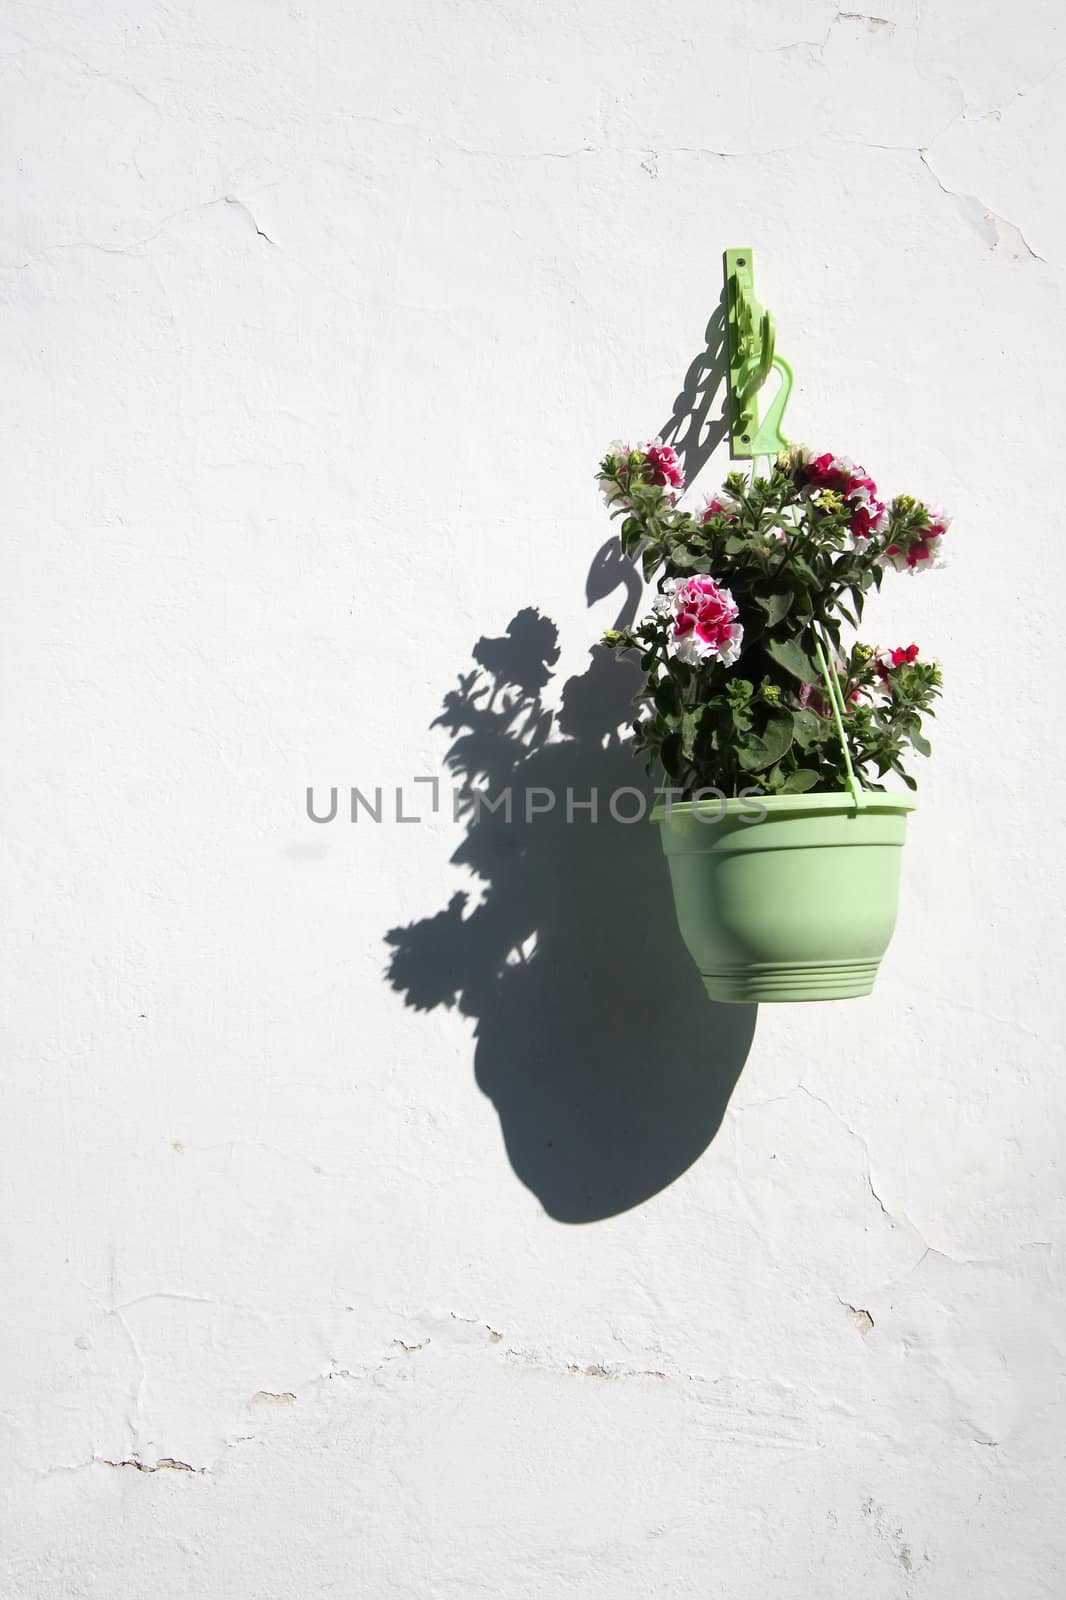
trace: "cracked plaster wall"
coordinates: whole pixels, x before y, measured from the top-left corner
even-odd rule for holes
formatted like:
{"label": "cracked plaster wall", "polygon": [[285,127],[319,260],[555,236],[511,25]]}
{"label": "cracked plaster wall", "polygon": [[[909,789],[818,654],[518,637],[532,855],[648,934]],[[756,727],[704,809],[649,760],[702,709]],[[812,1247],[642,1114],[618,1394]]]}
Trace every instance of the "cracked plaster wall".
{"label": "cracked plaster wall", "polygon": [[[4,602],[7,875],[17,910],[7,958],[4,1394],[5,1594],[14,1597],[472,1596],[928,1597],[1017,1600],[1062,1594],[1061,854],[1062,755],[1045,703],[1058,684],[1063,586],[1054,449],[1066,423],[1059,359],[1066,302],[1063,100],[1066,30],[1051,0],[883,3],[874,17],[807,0],[725,7],[399,0],[384,12],[321,0],[287,6],[8,2],[0,29],[0,93],[9,155],[0,220],[7,560]],[[584,610],[584,571],[605,530],[589,473],[602,443],[665,417],[718,294],[721,249],[754,245],[760,286],[798,376],[789,431],[863,459],[886,485],[939,497],[957,513],[952,571],[885,592],[881,633],[916,638],[944,660],[949,687],[907,854],[904,911],[877,995],[861,1005],[765,1010],[722,1130],[701,1161],[643,1207],[583,1229],[552,1222],[507,1165],[493,1108],[473,1085],[471,1027],[457,1012],[409,1013],[382,981],[382,934],[455,889],[450,825],[309,834],[301,803],[307,782],[394,782],[439,767],[443,741],[428,728],[474,640],[532,602],[561,625],[561,683],[612,609]],[[699,1047],[663,1028],[663,1053]]]}

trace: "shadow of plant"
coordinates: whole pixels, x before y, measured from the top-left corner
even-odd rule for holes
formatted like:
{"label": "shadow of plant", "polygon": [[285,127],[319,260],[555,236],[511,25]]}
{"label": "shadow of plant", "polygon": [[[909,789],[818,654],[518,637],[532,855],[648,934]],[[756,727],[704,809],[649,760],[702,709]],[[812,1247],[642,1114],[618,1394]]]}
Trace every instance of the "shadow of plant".
{"label": "shadow of plant", "polygon": [[[417,1011],[453,1006],[476,1021],[475,1077],[497,1109],[511,1166],[554,1219],[579,1224],[618,1214],[664,1189],[702,1153],[716,1133],[754,1036],[755,1008],[713,1005],[679,936],[657,830],[646,821],[619,822],[608,809],[612,793],[620,816],[632,816],[653,788],[622,739],[639,681],[637,670],[594,647],[587,671],[565,682],[556,715],[543,699],[559,654],[556,626],[528,607],[513,618],[503,636],[478,640],[471,669],[447,695],[438,721],[453,737],[446,758],[466,814],[466,835],[451,860],[478,880],[478,897],[459,891],[438,914],[390,931],[389,981]],[[721,373],[721,342],[712,349],[718,311],[663,434],[692,451],[690,473],[718,425],[705,423]],[[643,585],[613,539],[595,555],[586,588],[590,605],[624,587],[620,627],[635,616]],[[581,803],[598,796],[597,819]],[[500,798],[509,791],[513,800],[509,819]],[[479,792],[499,809],[477,808]]]}

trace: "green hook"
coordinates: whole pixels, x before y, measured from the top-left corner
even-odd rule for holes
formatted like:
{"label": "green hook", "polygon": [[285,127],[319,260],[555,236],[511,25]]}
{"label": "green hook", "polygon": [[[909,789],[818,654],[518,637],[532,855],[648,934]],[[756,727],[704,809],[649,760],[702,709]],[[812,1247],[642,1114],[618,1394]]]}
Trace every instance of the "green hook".
{"label": "green hook", "polygon": [[[748,247],[725,251],[725,273],[731,433],[731,456],[735,459],[749,459],[756,455],[774,455],[788,446],[779,428],[794,379],[788,363],[775,354],[775,326],[773,317],[755,299],[752,251]],[[758,420],[757,398],[772,369],[777,371],[782,382],[761,426]]]}
{"label": "green hook", "polygon": [[779,388],[752,441],[751,452],[753,456],[775,456],[788,448],[788,442],[780,432],[780,424],[793,383],[793,374],[790,365],[781,357],[775,356],[771,366],[779,375],[781,380]]}

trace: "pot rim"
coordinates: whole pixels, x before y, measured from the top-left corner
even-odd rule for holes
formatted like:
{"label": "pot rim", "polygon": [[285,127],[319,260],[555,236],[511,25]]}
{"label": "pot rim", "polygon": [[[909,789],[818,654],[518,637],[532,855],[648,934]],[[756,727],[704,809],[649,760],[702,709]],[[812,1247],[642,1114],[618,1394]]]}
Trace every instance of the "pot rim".
{"label": "pot rim", "polygon": [[699,813],[721,820],[750,813],[759,807],[765,807],[767,814],[765,820],[814,814],[906,813],[916,809],[918,799],[910,792],[885,792],[863,791],[863,804],[859,808],[848,790],[785,795],[756,795],[745,798],[735,797],[723,801],[716,798],[697,801],[657,802],[649,816],[650,823],[658,825],[691,818]]}

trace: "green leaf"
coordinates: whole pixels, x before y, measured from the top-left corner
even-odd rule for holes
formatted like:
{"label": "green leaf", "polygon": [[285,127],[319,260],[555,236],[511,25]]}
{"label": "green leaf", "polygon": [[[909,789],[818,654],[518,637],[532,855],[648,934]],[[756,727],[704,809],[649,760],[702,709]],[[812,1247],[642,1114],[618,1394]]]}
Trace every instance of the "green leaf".
{"label": "green leaf", "polygon": [[810,595],[805,590],[801,589],[794,594],[791,615],[793,625],[800,624],[805,627],[813,620],[814,609]]}
{"label": "green leaf", "polygon": [[805,768],[800,768],[786,776],[781,788],[781,793],[802,793],[811,789],[819,780],[819,775],[816,770]]}
{"label": "green leaf", "polygon": [[830,726],[827,720],[820,717],[814,712],[808,709],[802,709],[794,712],[794,741],[805,751],[824,741],[828,734]]}
{"label": "green leaf", "polygon": [[799,636],[782,640],[768,640],[766,646],[767,652],[779,666],[802,683],[814,683],[818,681],[820,674],[817,666],[800,641]]}
{"label": "green leaf", "polygon": [[793,596],[790,590],[783,590],[755,596],[756,603],[766,615],[768,624],[771,628],[781,622],[788,612],[793,602]]}
{"label": "green leaf", "polygon": [[780,709],[772,712],[761,734],[751,737],[738,751],[738,762],[744,771],[757,771],[774,765],[786,754],[793,741],[794,717],[790,711]]}
{"label": "green leaf", "polygon": [[681,773],[682,752],[681,747],[681,736],[679,732],[673,732],[667,736],[660,749],[660,759],[667,775],[673,778],[678,778]]}
{"label": "green leaf", "polygon": [[691,685],[694,669],[676,657],[669,657],[666,663],[667,670],[682,693]]}
{"label": "green leaf", "polygon": [[699,735],[704,715],[708,708],[704,705],[684,712],[681,722],[682,751],[686,759],[692,760],[695,742]]}
{"label": "green leaf", "polygon": [[889,761],[890,768],[898,774],[910,790],[916,790],[918,786],[916,782],[903,768],[897,760],[894,758]]}
{"label": "green leaf", "polygon": [[910,742],[918,753],[925,757],[931,756],[931,745],[924,735],[917,731],[911,731],[909,735]]}
{"label": "green leaf", "polygon": [[656,709],[663,715],[667,717],[677,717],[681,711],[680,697],[677,687],[672,678],[666,677],[659,682],[654,691],[654,698]]}

